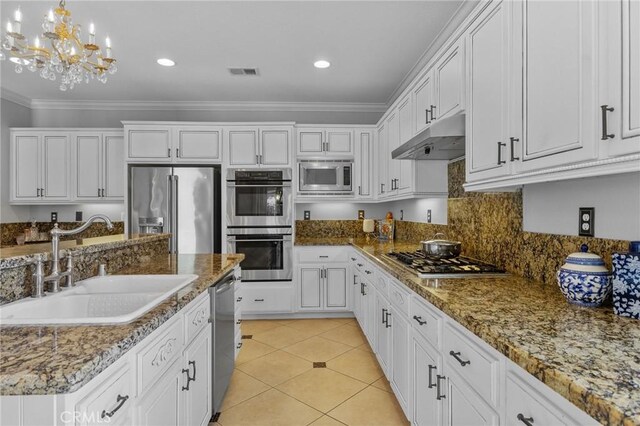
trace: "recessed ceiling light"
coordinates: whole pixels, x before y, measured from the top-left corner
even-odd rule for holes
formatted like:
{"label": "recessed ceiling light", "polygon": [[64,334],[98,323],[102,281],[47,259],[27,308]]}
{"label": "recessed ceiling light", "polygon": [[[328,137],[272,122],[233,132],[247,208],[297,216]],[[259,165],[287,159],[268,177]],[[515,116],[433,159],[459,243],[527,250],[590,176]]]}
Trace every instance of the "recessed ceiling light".
{"label": "recessed ceiling light", "polygon": [[166,58],[161,58],[157,60],[157,62],[158,64],[166,67],[171,67],[175,65],[175,63],[173,60]]}
{"label": "recessed ceiling light", "polygon": [[316,68],[318,68],[322,69],[330,67],[331,63],[325,60],[319,60],[313,63]]}

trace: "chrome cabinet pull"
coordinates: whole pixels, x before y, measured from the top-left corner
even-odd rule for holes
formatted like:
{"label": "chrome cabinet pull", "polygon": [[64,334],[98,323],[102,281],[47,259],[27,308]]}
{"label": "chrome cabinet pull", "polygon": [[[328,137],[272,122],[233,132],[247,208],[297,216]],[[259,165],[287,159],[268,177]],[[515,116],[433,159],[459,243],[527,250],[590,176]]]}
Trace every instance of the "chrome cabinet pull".
{"label": "chrome cabinet pull", "polygon": [[430,108],[430,115],[431,121],[434,121],[436,118],[434,114],[436,107],[435,105],[431,105]]}
{"label": "chrome cabinet pull", "polygon": [[514,146],[515,142],[519,142],[519,138],[510,137],[510,159],[512,162],[520,159],[519,157],[515,157],[514,154],[514,150],[515,150]]}
{"label": "chrome cabinet pull", "polygon": [[471,363],[470,360],[463,360],[459,357],[461,353],[459,352],[450,351],[449,354],[459,362],[462,367],[463,367]]}
{"label": "chrome cabinet pull", "polygon": [[607,105],[601,105],[602,121],[602,135],[601,140],[606,140],[610,138],[614,138],[616,134],[608,134],[607,125],[607,112],[613,112],[614,108]]}
{"label": "chrome cabinet pull", "polygon": [[414,315],[413,318],[418,324],[422,326],[423,325],[427,324],[427,321],[422,320],[422,317]]}
{"label": "chrome cabinet pull", "polygon": [[425,124],[429,124],[430,122],[429,117],[430,109],[428,108],[426,109],[425,110]]}
{"label": "chrome cabinet pull", "polygon": [[432,381],[432,371],[438,370],[437,369],[437,367],[429,364],[428,367],[428,388],[431,389],[437,385]]}
{"label": "chrome cabinet pull", "polygon": [[498,159],[497,164],[500,165],[505,164],[506,162],[506,160],[502,160],[501,154],[502,148],[506,146],[506,144],[501,142],[497,142],[498,148]]}
{"label": "chrome cabinet pull", "polygon": [[101,418],[106,418],[104,417],[110,418],[120,409],[129,398],[129,395],[121,396],[119,393],[116,400],[117,405],[113,410],[109,411],[103,410],[101,414]]}
{"label": "chrome cabinet pull", "polygon": [[391,325],[389,321],[389,317],[391,317],[391,314],[388,310],[385,314],[385,320],[386,328],[390,328],[391,326]]}
{"label": "chrome cabinet pull", "polygon": [[171,156],[171,148],[168,148],[167,151],[167,157],[170,158]]}
{"label": "chrome cabinet pull", "polygon": [[441,394],[441,380],[446,379],[446,377],[441,375],[436,375],[436,396],[437,400],[441,400],[445,398],[447,397],[443,394]]}
{"label": "chrome cabinet pull", "polygon": [[533,418],[533,417],[526,418],[522,413],[519,413],[516,418],[527,426],[533,426],[534,421]]}
{"label": "chrome cabinet pull", "polygon": [[264,302],[265,299],[261,298],[262,299],[254,299],[255,302]]}
{"label": "chrome cabinet pull", "polygon": [[381,310],[381,314],[382,324],[386,324],[386,318],[385,314],[387,310],[388,309],[382,308]]}

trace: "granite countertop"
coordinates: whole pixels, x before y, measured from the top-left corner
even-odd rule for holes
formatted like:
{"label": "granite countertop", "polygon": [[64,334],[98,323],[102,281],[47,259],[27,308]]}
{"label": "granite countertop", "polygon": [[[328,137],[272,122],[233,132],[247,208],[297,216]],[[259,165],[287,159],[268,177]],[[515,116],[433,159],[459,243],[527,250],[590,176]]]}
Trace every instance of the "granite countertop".
{"label": "granite countertop", "polygon": [[60,394],[74,392],[87,383],[194,299],[230,271],[245,258],[242,254],[201,254],[197,255],[163,255],[154,257],[140,266],[126,268],[115,273],[120,274],[196,274],[200,276],[194,282],[133,322],[121,325],[83,326],[0,326],[0,395]]}
{"label": "granite countertop", "polygon": [[[337,245],[351,244],[376,265],[390,274],[581,409],[603,424],[616,425],[640,425],[640,321],[615,315],[611,306],[596,308],[584,308],[569,304],[556,286],[551,286],[516,276],[452,279],[439,280],[436,287],[433,280],[421,279],[400,268],[381,255],[392,250],[409,251],[419,248],[417,243],[402,242],[368,243],[363,239],[343,238]],[[296,245],[333,245],[337,239],[296,239]]]}
{"label": "granite countertop", "polygon": [[[69,252],[80,250],[84,252],[91,252],[92,249],[101,250],[124,246],[128,244],[138,244],[142,242],[149,242],[167,238],[167,234],[134,234],[130,235],[122,234],[117,235],[60,241],[59,245],[60,249],[60,256],[63,257]],[[44,260],[48,260],[51,254],[51,242],[46,243],[23,245],[0,248],[0,268],[5,268],[21,266],[29,263],[33,263],[36,255],[43,255]]]}

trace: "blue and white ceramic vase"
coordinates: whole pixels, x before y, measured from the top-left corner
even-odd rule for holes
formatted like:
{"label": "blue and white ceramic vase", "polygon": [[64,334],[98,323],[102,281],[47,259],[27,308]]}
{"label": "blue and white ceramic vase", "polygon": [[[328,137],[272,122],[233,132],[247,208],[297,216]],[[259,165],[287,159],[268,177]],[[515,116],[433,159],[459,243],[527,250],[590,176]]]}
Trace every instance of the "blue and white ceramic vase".
{"label": "blue and white ceramic vase", "polygon": [[640,319],[640,242],[632,242],[630,245],[630,251],[626,253],[612,253],[613,277],[613,295],[614,313],[621,316]]}
{"label": "blue and white ceramic vase", "polygon": [[596,307],[601,305],[611,293],[612,289],[612,285],[611,274],[607,269],[602,258],[594,253],[589,253],[587,245],[582,244],[580,252],[570,254],[566,259],[565,263],[557,273],[557,280],[562,293],[569,302],[578,305],[588,307]]}

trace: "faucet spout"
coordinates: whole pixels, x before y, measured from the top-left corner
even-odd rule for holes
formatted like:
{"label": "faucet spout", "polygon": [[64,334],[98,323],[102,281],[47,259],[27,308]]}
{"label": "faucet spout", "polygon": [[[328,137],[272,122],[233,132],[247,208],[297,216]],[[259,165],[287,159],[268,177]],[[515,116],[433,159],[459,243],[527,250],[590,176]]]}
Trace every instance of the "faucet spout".
{"label": "faucet spout", "polygon": [[109,230],[113,229],[113,224],[109,218],[105,215],[101,214],[97,214],[88,218],[86,222],[81,226],[77,228],[69,230],[65,230],[59,229],[57,224],[55,224],[53,229],[50,232],[52,237],[59,236],[64,236],[77,234],[85,230],[95,221],[99,219],[105,221],[106,225]]}

